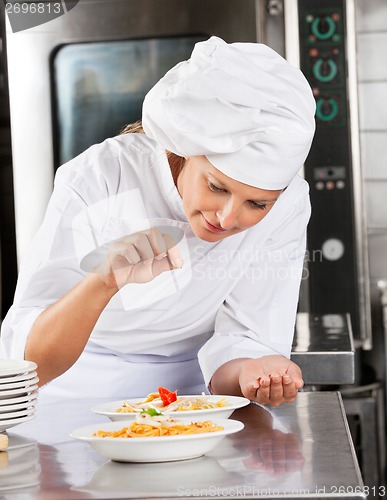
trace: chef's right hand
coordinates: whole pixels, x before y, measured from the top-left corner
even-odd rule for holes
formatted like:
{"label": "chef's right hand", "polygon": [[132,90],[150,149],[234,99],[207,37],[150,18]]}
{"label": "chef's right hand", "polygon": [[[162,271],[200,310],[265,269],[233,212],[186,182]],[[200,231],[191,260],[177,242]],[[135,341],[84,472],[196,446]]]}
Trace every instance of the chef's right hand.
{"label": "chef's right hand", "polygon": [[123,238],[113,243],[109,249],[106,262],[101,265],[97,271],[107,287],[120,289],[125,285],[131,283],[145,283],[149,282],[162,273],[182,267],[183,261],[176,242],[169,234],[163,233],[156,228],[151,229],[138,232]]}

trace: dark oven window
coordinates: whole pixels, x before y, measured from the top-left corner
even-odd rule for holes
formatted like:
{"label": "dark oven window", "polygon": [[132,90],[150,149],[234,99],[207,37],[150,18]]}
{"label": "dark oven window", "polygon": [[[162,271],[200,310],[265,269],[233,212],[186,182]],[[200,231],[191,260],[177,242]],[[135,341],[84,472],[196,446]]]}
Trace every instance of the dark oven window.
{"label": "dark oven window", "polygon": [[78,43],[62,46],[56,51],[52,60],[52,68],[53,104],[55,168],[77,155],[93,144],[118,134],[122,127],[141,118],[142,103],[146,93],[166,72],[178,62],[188,59],[196,42],[206,39],[205,35],[178,37],[90,43]]}

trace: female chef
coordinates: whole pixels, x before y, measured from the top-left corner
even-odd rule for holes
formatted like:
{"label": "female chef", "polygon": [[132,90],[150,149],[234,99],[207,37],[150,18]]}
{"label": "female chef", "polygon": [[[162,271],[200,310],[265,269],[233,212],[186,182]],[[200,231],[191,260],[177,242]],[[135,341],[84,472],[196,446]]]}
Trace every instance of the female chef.
{"label": "female chef", "polygon": [[301,72],[264,44],[248,43],[227,44],[216,36],[195,45],[191,58],[172,68],[148,93],[143,104],[142,133],[125,133],[90,148],[57,170],[54,190],[42,225],[21,268],[14,303],[3,322],[1,339],[3,355],[37,362],[41,388],[40,397],[106,397],[114,399],[144,396],[161,385],[188,395],[206,390],[221,394],[242,395],[260,403],[276,405],[293,400],[303,384],[300,368],[289,360],[305,250],[306,228],[310,215],[308,184],[297,175],[308,153],[314,132],[314,99],[309,86]]}

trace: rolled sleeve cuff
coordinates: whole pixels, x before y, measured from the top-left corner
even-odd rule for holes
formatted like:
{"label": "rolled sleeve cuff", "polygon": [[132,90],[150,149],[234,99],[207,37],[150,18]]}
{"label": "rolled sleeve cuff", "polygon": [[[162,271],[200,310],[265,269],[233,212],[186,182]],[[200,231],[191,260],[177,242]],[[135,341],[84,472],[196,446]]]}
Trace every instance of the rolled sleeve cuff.
{"label": "rolled sleeve cuff", "polygon": [[3,322],[0,340],[1,344],[1,348],[0,350],[3,357],[17,359],[24,359],[26,342],[32,326],[37,318],[44,309],[33,309],[29,311],[28,310],[20,309],[14,310],[11,308]]}
{"label": "rolled sleeve cuff", "polygon": [[240,358],[259,358],[268,355],[282,355],[286,357],[290,357],[290,352],[275,350],[252,339],[246,338],[242,339],[235,336],[218,336],[210,339],[198,352],[198,359],[206,385],[208,388],[214,372],[224,364],[229,361]]}

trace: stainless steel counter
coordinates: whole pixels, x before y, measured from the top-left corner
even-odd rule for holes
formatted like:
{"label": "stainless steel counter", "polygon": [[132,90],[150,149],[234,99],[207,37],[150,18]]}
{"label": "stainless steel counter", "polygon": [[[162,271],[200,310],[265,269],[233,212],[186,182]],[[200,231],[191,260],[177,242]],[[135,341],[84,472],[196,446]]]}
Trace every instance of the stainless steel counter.
{"label": "stainless steel counter", "polygon": [[291,359],[301,367],[306,385],[333,385],[352,384],[355,380],[355,352],[349,314],[334,314],[318,315],[306,313],[298,313],[292,350]]}
{"label": "stainless steel counter", "polygon": [[102,401],[87,400],[38,405],[37,418],[9,430],[10,449],[6,456],[0,452],[0,499],[5,500],[42,500],[93,499],[206,497],[215,498],[254,498],[263,496],[267,498],[365,498],[365,491],[349,435],[340,395],[335,392],[301,392],[294,403],[267,410],[253,403],[233,413],[232,418],[242,420],[245,425],[244,430],[223,440],[210,454],[196,459],[170,463],[128,464],[111,462],[100,456],[87,443],[76,441],[69,437],[69,432],[75,428],[95,422],[107,422],[106,418],[90,413],[90,406]]}

